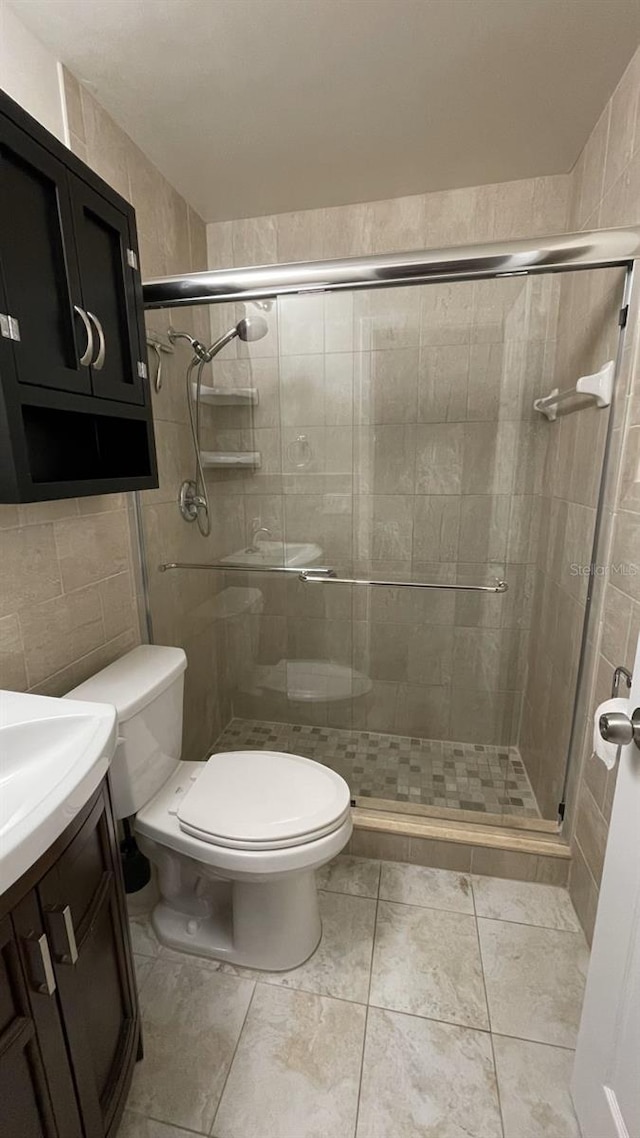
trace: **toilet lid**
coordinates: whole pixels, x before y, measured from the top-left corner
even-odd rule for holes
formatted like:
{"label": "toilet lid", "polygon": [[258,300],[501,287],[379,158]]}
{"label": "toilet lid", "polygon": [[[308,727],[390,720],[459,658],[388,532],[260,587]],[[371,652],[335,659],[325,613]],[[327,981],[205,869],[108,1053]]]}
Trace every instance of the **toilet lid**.
{"label": "toilet lid", "polygon": [[301,756],[269,751],[237,751],[212,755],[180,802],[177,812],[180,829],[213,844],[249,849],[268,849],[302,844],[334,831],[350,813],[350,791],[344,779],[331,769]]}

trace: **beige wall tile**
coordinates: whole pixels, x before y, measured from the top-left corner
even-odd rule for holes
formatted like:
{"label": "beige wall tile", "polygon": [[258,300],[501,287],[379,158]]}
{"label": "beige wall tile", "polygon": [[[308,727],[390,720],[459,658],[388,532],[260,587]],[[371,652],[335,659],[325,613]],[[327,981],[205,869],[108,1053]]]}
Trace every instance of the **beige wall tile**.
{"label": "beige wall tile", "polygon": [[409,843],[409,861],[413,864],[465,873],[469,873],[471,869],[472,847],[462,843],[415,838],[410,838]]}
{"label": "beige wall tile", "polygon": [[581,788],[577,809],[576,838],[579,843],[593,879],[599,884],[602,875],[607,835],[607,825],[588,787],[584,783]]}
{"label": "beige wall tile", "polygon": [[306,210],[277,215],[276,219],[277,241],[277,260],[281,263],[321,259],[323,255],[324,227],[324,210]]}
{"label": "beige wall tile", "polygon": [[85,516],[80,525],[74,520],[62,520],[55,523],[55,538],[62,582],[66,593],[73,590],[124,571],[129,565],[129,544],[127,518],[125,510]]}
{"label": "beige wall tile", "polygon": [[352,856],[368,857],[377,859],[404,862],[410,861],[410,848],[411,840],[401,835],[379,833],[362,829],[355,829],[350,844],[350,852]]}
{"label": "beige wall tile", "polygon": [[80,85],[75,77],[68,69],[64,67],[63,71],[64,85],[64,91],[69,129],[80,141],[85,142],[85,129],[82,106]]}
{"label": "beige wall tile", "polygon": [[2,541],[2,556],[0,560],[0,615],[4,616],[24,609],[42,600],[54,597],[62,591],[61,575],[57,556],[53,524],[39,524],[5,532]]}
{"label": "beige wall tile", "polygon": [[487,847],[473,847],[471,869],[474,874],[491,876],[528,881],[536,881],[538,872],[538,855],[509,851],[498,850]]}
{"label": "beige wall tile", "polygon": [[575,843],[572,850],[572,860],[569,881],[569,892],[589,945],[591,944],[593,935],[598,901],[598,889],[585,860],[579,843]]}
{"label": "beige wall tile", "polygon": [[14,613],[0,619],[0,689],[23,691],[27,686],[27,678],[24,660],[24,649],[18,615]]}
{"label": "beige wall tile", "polygon": [[123,572],[100,582],[99,587],[105,634],[105,640],[111,640],[129,630],[135,629],[137,624],[137,616],[131,571],[127,569]]}
{"label": "beige wall tile", "polygon": [[24,648],[28,685],[34,687],[66,666],[68,659],[76,660],[99,648],[106,640],[99,587],[91,586],[85,589],[79,589],[23,610],[20,615],[20,623]]}

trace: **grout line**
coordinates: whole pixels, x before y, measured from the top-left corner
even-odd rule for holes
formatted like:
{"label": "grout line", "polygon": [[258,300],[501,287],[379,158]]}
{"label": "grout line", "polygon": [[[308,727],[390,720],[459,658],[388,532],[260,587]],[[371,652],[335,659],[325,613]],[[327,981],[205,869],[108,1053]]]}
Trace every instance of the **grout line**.
{"label": "grout line", "polygon": [[512,1039],[519,1042],[530,1043],[538,1046],[554,1048],[574,1054],[577,1048],[555,1043],[550,1043],[539,1040],[529,1039],[523,1036],[507,1035],[503,1032],[498,1032],[494,1031],[490,1034],[497,1038]]}
{"label": "grout line", "polygon": [[378,860],[378,886],[374,918],[369,973],[369,981],[367,995],[360,1071],[354,1129],[354,1138],[357,1133],[360,1111],[365,1054],[366,1049],[369,1011],[371,1006],[370,1001],[373,971],[379,904],[379,894],[381,881],[382,863]]}
{"label": "grout line", "polygon": [[584,933],[582,929],[561,929],[551,926],[532,924],[520,921],[515,921],[502,918],[490,917],[478,913],[477,919],[496,923],[512,925],[516,927],[529,928],[568,934],[573,936],[580,935],[584,937]]}
{"label": "grout line", "polygon": [[[217,1115],[219,1111],[229,1078],[247,1021],[253,1002],[257,986],[255,982],[247,1008],[231,1059],[214,1114],[211,1125],[207,1134],[213,1136]],[[243,979],[240,976],[236,979]]]}
{"label": "grout line", "polygon": [[[192,1135],[196,1138],[209,1138],[207,1131],[195,1131],[188,1127],[180,1126],[176,1128],[175,1123],[166,1122],[168,1121],[149,1115],[139,1115],[135,1112],[131,1111],[130,1113],[134,1113],[137,1117],[141,1117],[146,1120],[159,1123],[164,1127],[175,1128],[188,1135]],[[128,1110],[130,1108],[124,1108]]]}
{"label": "grout line", "polygon": [[[481,968],[482,981],[489,1025],[489,1035],[491,1051],[493,1061],[496,1091],[499,1112],[503,1136],[506,1134],[498,1074],[493,1037],[490,1006],[488,996],[483,956],[477,914],[475,920],[476,934],[478,950]],[[475,896],[474,898],[474,910],[475,908]]]}

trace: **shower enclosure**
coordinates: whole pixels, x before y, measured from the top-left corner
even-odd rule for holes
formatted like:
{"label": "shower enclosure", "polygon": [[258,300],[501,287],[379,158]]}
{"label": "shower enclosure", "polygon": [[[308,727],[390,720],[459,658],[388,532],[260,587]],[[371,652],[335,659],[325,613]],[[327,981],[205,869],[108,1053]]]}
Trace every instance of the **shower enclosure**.
{"label": "shower enclosure", "polygon": [[[202,371],[198,402],[200,455],[209,503],[208,526],[186,526],[174,504],[179,486],[193,466],[193,453],[175,446],[169,499],[142,512],[152,630],[155,640],[186,644],[187,650],[187,758],[205,757],[210,751],[261,748],[299,752],[339,770],[349,784],[354,804],[398,812],[552,828],[561,814],[583,650],[586,646],[612,402],[636,231],[603,233],[418,255],[204,273],[145,285],[145,298],[158,334],[171,323],[210,344],[243,319],[267,321],[267,334],[251,342],[232,336]],[[176,343],[171,365],[177,400],[191,356],[188,343]]]}

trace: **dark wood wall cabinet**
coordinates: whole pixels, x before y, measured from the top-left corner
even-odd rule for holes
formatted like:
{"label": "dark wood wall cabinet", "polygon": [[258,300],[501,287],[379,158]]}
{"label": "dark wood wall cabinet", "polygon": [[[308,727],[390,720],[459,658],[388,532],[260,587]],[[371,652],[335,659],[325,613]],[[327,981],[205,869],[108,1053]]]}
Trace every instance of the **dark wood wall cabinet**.
{"label": "dark wood wall cabinet", "polygon": [[131,206],[7,96],[0,91],[0,502],[21,502],[155,487],[157,478],[135,216]]}
{"label": "dark wood wall cabinet", "polygon": [[7,1138],[115,1138],[136,1059],[141,1053],[139,1015],[117,841],[105,783],[47,854],[0,899],[0,1133]]}

